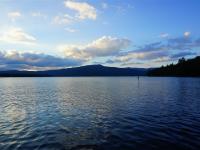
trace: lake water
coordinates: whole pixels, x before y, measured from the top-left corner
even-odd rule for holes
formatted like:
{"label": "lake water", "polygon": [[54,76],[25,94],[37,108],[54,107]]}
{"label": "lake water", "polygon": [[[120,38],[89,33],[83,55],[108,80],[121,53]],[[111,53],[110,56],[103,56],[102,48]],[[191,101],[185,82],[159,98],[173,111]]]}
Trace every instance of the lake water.
{"label": "lake water", "polygon": [[0,78],[0,150],[28,150],[37,149],[41,150],[88,149],[127,150],[125,149],[148,150],[163,150],[174,149],[179,150],[200,149],[200,78],[159,78],[141,77],[139,81],[136,77],[93,77],[95,78],[85,77],[66,78]]}

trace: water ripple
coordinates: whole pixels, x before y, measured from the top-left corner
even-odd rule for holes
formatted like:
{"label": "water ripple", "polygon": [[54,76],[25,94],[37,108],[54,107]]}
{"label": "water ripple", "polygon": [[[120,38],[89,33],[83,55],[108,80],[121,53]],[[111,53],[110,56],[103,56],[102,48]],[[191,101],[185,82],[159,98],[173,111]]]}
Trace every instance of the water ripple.
{"label": "water ripple", "polygon": [[200,146],[200,91],[200,79],[196,78],[141,78],[139,82],[135,77],[117,78],[8,78],[0,78],[0,149],[3,150],[63,150],[108,150],[112,149],[119,150],[130,149],[167,150],[171,149],[182,150],[198,150]]}

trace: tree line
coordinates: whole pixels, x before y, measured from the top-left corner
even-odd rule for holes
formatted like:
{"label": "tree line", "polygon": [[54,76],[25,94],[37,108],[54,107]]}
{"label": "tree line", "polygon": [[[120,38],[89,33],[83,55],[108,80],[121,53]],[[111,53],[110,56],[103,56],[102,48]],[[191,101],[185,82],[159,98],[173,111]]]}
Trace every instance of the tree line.
{"label": "tree line", "polygon": [[198,56],[196,57],[191,59],[187,59],[187,61],[184,57],[180,59],[179,59],[177,64],[173,64],[173,63],[166,66],[162,66],[162,67],[150,70],[148,73],[149,76],[184,76],[200,76],[200,56]]}

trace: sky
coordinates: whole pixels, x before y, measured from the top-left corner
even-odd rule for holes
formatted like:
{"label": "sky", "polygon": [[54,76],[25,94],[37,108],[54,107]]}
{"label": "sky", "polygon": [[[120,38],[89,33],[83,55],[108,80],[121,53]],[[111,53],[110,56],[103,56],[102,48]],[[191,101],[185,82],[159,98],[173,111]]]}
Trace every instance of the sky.
{"label": "sky", "polygon": [[181,57],[190,58],[200,55],[200,18],[200,0],[0,0],[0,70],[43,70],[56,69],[86,65],[97,64],[101,64],[106,66],[144,68],[158,67],[164,65],[177,62]]}

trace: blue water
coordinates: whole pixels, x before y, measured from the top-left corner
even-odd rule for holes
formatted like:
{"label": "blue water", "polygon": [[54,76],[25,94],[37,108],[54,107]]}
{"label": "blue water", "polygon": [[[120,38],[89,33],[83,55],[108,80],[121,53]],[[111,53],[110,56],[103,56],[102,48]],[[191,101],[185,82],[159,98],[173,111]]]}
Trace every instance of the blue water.
{"label": "blue water", "polygon": [[169,150],[173,149],[180,150],[200,149],[200,78],[155,78],[141,77],[139,81],[136,77],[96,77],[92,78],[88,77],[79,78],[0,78],[0,150],[28,150],[37,149],[41,150],[88,149],[124,150],[128,149],[145,150]]}

